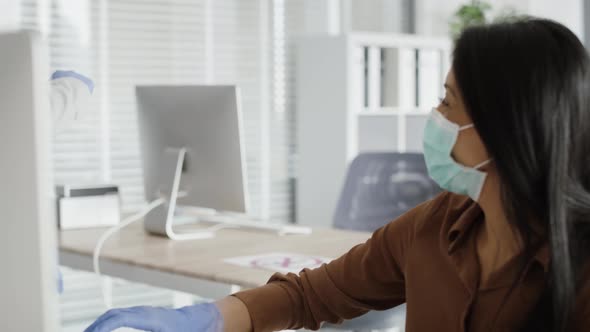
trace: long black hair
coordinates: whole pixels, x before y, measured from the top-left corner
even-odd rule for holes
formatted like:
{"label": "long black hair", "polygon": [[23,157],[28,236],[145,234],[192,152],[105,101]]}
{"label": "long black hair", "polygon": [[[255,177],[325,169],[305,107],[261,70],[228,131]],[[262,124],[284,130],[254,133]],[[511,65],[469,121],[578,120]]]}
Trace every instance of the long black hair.
{"label": "long black hair", "polygon": [[565,330],[573,310],[578,274],[588,255],[588,242],[590,230],[590,61],[586,50],[577,37],[563,25],[549,20],[533,18],[520,18],[515,20],[470,28],[464,31],[456,41],[453,57],[453,68],[457,84],[462,93],[466,107],[483,142],[494,161],[501,183],[502,203],[509,221],[518,228],[525,241],[521,272],[540,246],[549,241],[551,254],[550,271],[544,291],[523,330],[527,330],[535,324],[558,331]]}

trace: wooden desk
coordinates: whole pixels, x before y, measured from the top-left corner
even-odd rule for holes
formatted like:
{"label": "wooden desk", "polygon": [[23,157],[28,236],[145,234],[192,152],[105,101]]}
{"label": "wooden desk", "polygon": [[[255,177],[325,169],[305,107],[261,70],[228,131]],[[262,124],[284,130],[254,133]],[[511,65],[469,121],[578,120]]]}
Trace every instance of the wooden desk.
{"label": "wooden desk", "polygon": [[[239,256],[257,255],[275,252],[286,252],[335,258],[343,254],[356,244],[363,243],[370,237],[369,233],[356,232],[328,229],[315,229],[311,235],[295,235],[281,236],[268,232],[238,229],[221,229],[215,238],[200,240],[174,241],[161,237],[148,235],[143,231],[142,224],[130,226],[112,237],[107,241],[101,253],[101,272],[106,275],[194,294],[215,299],[244,288],[251,288],[265,284],[273,273],[267,270],[237,266],[223,262],[224,259]],[[96,242],[105,229],[61,231],[59,235],[60,264],[77,269],[92,271],[92,255]]]}

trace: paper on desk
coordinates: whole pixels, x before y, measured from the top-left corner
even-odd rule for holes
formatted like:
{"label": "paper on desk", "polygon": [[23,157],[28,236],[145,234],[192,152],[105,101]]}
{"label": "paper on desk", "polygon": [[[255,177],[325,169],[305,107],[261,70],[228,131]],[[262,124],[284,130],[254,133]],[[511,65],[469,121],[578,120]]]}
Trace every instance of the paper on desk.
{"label": "paper on desk", "polygon": [[264,269],[276,272],[287,273],[291,272],[296,273],[300,272],[303,268],[308,268],[312,269],[320,266],[324,263],[331,262],[332,258],[291,253],[281,252],[275,252],[261,255],[249,256],[243,256],[225,259],[224,262],[240,266]]}

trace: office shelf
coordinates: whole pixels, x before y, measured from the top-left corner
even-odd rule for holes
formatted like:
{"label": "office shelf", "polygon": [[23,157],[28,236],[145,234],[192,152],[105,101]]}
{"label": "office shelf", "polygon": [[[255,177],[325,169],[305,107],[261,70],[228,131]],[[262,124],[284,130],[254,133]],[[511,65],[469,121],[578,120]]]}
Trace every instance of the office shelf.
{"label": "office shelf", "polygon": [[445,38],[422,37],[414,35],[375,33],[355,33],[341,36],[315,36],[302,38],[298,44],[297,65],[297,128],[298,174],[296,212],[298,223],[329,226],[344,179],[349,162],[361,152],[380,151],[421,151],[421,140],[424,123],[428,114],[444,93],[443,82],[449,67],[450,41]]}

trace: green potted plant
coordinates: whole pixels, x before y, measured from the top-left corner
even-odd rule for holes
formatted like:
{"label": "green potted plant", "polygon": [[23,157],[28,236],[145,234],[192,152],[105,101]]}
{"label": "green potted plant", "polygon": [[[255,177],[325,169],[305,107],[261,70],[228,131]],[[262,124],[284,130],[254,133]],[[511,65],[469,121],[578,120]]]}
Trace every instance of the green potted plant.
{"label": "green potted plant", "polygon": [[485,24],[491,21],[495,22],[502,21],[506,21],[518,19],[520,16],[514,8],[510,7],[506,7],[498,13],[495,18],[489,21],[488,15],[492,8],[490,4],[486,2],[478,0],[472,0],[470,3],[462,5],[457,9],[451,18],[449,25],[450,33],[452,38],[456,39],[465,28],[477,25]]}
{"label": "green potted plant", "polygon": [[492,8],[490,4],[486,2],[478,0],[473,0],[468,4],[461,5],[453,15],[449,24],[450,32],[453,39],[456,39],[463,30],[468,27],[487,23],[486,14]]}

